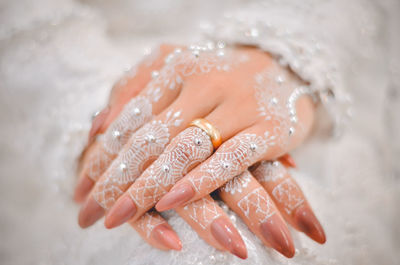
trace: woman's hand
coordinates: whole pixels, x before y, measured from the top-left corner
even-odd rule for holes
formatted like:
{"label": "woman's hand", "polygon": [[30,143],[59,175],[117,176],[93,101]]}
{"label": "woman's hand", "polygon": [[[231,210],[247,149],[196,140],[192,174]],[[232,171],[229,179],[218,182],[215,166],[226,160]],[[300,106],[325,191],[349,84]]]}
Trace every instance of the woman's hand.
{"label": "woman's hand", "polygon": [[[220,249],[226,249],[241,257],[246,257],[245,245],[225,214],[208,194],[225,184],[220,191],[221,198],[242,217],[252,231],[261,238],[266,245],[273,247],[288,257],[293,256],[294,249],[290,234],[282,216],[295,227],[321,242],[325,241],[323,231],[298,187],[278,161],[274,163],[282,176],[269,181],[264,181],[266,173],[261,169],[268,168],[269,162],[264,162],[251,174],[248,167],[262,160],[272,160],[291,150],[303,141],[311,127],[314,107],[310,97],[302,96],[310,91],[295,76],[279,66],[265,53],[253,48],[224,49],[220,47],[198,46],[187,49],[163,46],[158,57],[152,62],[142,63],[133,77],[128,78],[113,90],[109,107],[95,121],[90,135],[105,131],[103,138],[93,143],[85,153],[82,166],[81,179],[76,191],[76,200],[81,201],[91,192],[80,213],[80,223],[84,228],[92,224],[111,208],[106,219],[106,227],[114,227],[128,220],[143,236],[153,235],[159,226],[168,231],[169,239],[159,240],[154,236],[147,241],[159,247],[160,242],[168,242],[160,248],[180,249],[180,243],[175,233],[155,211],[146,213],[164,196],[156,206],[158,210],[175,209],[208,243]],[[195,118],[204,118],[219,130],[223,144],[213,154],[213,146],[208,135],[197,127],[186,127]],[[145,218],[160,220],[156,225],[147,225]],[[121,106],[133,97],[121,112]],[[158,238],[168,233],[158,231]],[[165,195],[177,182],[177,186],[169,193]]]}

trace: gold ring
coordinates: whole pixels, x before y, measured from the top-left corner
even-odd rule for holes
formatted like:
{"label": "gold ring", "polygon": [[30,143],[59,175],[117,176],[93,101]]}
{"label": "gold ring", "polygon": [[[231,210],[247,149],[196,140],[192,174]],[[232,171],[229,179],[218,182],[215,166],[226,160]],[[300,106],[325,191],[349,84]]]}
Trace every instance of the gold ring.
{"label": "gold ring", "polygon": [[220,133],[214,126],[205,119],[200,118],[192,121],[189,125],[190,126],[195,126],[201,129],[207,133],[211,139],[214,149],[216,149],[221,145],[222,141]]}

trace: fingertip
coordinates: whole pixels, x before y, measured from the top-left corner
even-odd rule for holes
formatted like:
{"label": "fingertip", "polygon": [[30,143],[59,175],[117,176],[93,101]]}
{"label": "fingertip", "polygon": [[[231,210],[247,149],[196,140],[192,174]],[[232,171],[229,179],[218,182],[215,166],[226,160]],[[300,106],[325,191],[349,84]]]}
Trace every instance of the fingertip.
{"label": "fingertip", "polygon": [[153,237],[156,241],[157,242],[161,244],[168,249],[170,249],[180,251],[182,248],[182,244],[177,234],[173,231],[171,227],[165,223],[157,226],[153,229],[152,233]]}
{"label": "fingertip", "polygon": [[85,203],[82,207],[79,213],[78,219],[78,223],[81,228],[86,228],[92,225],[99,219],[104,215],[104,209],[95,201],[93,197],[91,197],[87,199]]}
{"label": "fingertip", "polygon": [[191,184],[187,183],[183,183],[178,185],[169,192],[163,196],[155,206],[156,210],[160,212],[172,209],[177,207],[182,206],[187,202],[194,197],[195,193],[195,192]]}
{"label": "fingertip", "polygon": [[306,204],[305,204],[296,209],[294,216],[295,223],[297,224],[298,228],[308,236],[315,241],[320,244],[324,244],[326,241],[326,236],[324,230],[310,207]]}
{"label": "fingertip", "polygon": [[135,203],[132,200],[129,196],[125,195],[118,200],[117,201],[112,208],[111,208],[106,216],[104,224],[106,228],[111,229],[121,225],[130,219],[134,216],[137,210]]}

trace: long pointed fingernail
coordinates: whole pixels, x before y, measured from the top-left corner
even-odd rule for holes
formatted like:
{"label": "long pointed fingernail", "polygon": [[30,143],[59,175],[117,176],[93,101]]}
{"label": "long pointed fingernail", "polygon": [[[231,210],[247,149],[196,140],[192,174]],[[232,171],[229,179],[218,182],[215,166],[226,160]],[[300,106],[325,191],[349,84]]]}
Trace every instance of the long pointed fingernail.
{"label": "long pointed fingernail", "polygon": [[84,205],[82,207],[79,214],[78,221],[81,228],[86,228],[92,225],[93,224],[104,215],[104,209],[95,201],[93,197],[89,197],[91,198],[88,198]]}
{"label": "long pointed fingernail", "polygon": [[234,226],[227,220],[223,216],[214,220],[211,225],[211,232],[213,236],[223,247],[236,256],[242,259],[247,259],[247,250],[245,245],[240,235]]}
{"label": "long pointed fingernail", "polygon": [[290,167],[295,168],[297,168],[297,166],[294,159],[293,158],[290,154],[286,154],[282,156],[279,160],[283,163]]}
{"label": "long pointed fingernail", "polygon": [[84,177],[81,177],[76,187],[74,194],[74,200],[79,203],[82,203],[86,197],[89,193],[94,184],[94,181],[86,176],[82,176]]}
{"label": "long pointed fingernail", "polygon": [[190,183],[183,183],[179,185],[175,188],[174,188],[168,193],[163,196],[157,204],[156,207],[157,211],[164,211],[178,207],[178,206],[182,206],[185,202],[187,202],[192,198],[194,197],[195,193]]}
{"label": "long pointed fingernail", "polygon": [[124,223],[130,219],[134,216],[137,210],[135,203],[134,203],[130,197],[126,195],[117,201],[113,207],[110,210],[107,215],[105,219],[105,227],[110,229],[118,226]]}
{"label": "long pointed fingernail", "polygon": [[105,121],[110,111],[110,107],[108,106],[105,108],[94,117],[92,124],[92,126],[89,133],[89,138],[88,142],[91,143],[94,139],[94,138],[101,128]]}
{"label": "long pointed fingernail", "polygon": [[297,209],[296,210],[294,214],[294,219],[295,221],[298,226],[298,228],[311,238],[317,242],[321,244],[323,244],[326,242],[326,238],[325,233],[321,225],[318,220],[309,206],[305,204],[301,206]]}
{"label": "long pointed fingernail", "polygon": [[293,257],[295,253],[294,245],[289,231],[284,221],[276,214],[274,214],[265,222],[260,225],[261,234],[264,238],[270,245],[272,247],[279,252],[285,256],[289,258]]}
{"label": "long pointed fingernail", "polygon": [[152,236],[157,242],[161,244],[168,249],[178,250],[178,251],[182,249],[182,244],[179,238],[175,232],[166,224],[162,224],[155,227],[152,232]]}

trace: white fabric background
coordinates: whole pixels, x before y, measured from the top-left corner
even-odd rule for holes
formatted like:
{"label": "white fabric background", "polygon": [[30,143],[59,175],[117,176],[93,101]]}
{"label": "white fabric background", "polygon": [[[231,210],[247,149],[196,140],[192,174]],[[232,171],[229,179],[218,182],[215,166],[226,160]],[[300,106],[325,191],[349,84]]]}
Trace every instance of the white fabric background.
{"label": "white fabric background", "polygon": [[395,1],[384,1],[374,6],[378,14],[376,23],[378,35],[374,46],[374,56],[363,60],[353,61],[346,79],[354,98],[354,119],[340,140],[314,138],[294,154],[301,172],[294,172],[327,232],[327,243],[320,247],[304,236],[293,232],[298,252],[294,259],[288,260],[263,247],[239,220],[235,221],[245,238],[249,251],[249,259],[243,262],[230,255],[219,253],[207,246],[174,213],[169,213],[170,222],[181,237],[184,245],[183,252],[163,252],[150,248],[127,226],[110,231],[103,228],[101,221],[91,229],[81,230],[76,223],[78,207],[71,198],[76,179],[74,170],[76,158],[84,144],[89,127],[91,114],[105,104],[110,86],[129,65],[139,59],[144,48],[164,41],[178,42],[196,39],[198,35],[196,25],[204,19],[218,17],[223,10],[242,5],[247,1],[174,1],[170,0],[124,1],[89,0],[80,2],[71,0],[0,1],[0,264],[263,264],[398,264],[400,248],[399,209],[400,173],[400,115],[400,65],[399,18],[400,4]]}

